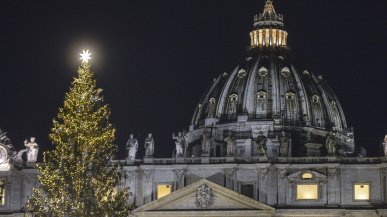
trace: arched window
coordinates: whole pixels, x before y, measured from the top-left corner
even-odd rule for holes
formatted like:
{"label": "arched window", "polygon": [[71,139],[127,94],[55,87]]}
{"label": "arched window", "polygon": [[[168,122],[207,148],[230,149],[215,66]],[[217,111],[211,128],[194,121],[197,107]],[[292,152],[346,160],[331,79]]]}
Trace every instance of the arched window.
{"label": "arched window", "polygon": [[281,71],[282,76],[286,77],[285,78],[289,77],[291,73],[289,68],[288,67],[284,67]]}
{"label": "arched window", "polygon": [[231,114],[236,114],[238,99],[238,95],[236,94],[231,94],[229,97],[228,109],[228,113]]}
{"label": "arched window", "polygon": [[295,99],[295,94],[292,92],[290,91],[286,93],[286,100],[290,101],[294,101]]}
{"label": "arched window", "polygon": [[258,71],[259,76],[264,77],[268,74],[268,69],[264,67],[261,67]]}
{"label": "arched window", "polygon": [[316,104],[319,104],[320,102],[320,97],[316,95],[313,95],[312,98],[312,102]]}
{"label": "arched window", "polygon": [[265,90],[261,90],[257,92],[257,107],[256,111],[259,115],[260,112],[261,114],[265,112],[266,111],[267,101],[267,94]]}
{"label": "arched window", "polygon": [[216,105],[216,100],[215,98],[211,98],[209,101],[208,112],[208,118],[212,118],[215,117]]}
{"label": "arched window", "polygon": [[240,69],[238,72],[237,76],[239,77],[237,78],[244,78],[246,75],[247,74],[245,70],[244,69]]}
{"label": "arched window", "polygon": [[266,91],[262,90],[260,91],[258,91],[257,94],[257,99],[260,100],[265,100],[266,98]]}

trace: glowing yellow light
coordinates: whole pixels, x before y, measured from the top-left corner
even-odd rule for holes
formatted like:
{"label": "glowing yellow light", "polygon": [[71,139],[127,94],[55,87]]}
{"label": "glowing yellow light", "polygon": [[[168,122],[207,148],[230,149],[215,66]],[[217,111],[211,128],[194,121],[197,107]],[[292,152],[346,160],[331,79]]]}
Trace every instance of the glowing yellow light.
{"label": "glowing yellow light", "polygon": [[300,184],[298,185],[297,186],[297,200],[317,200],[318,198],[318,185],[316,184]]}
{"label": "glowing yellow light", "polygon": [[171,189],[172,190],[170,185],[161,184],[157,186],[157,197],[158,199],[167,195],[171,193]]}
{"label": "glowing yellow light", "polygon": [[83,53],[80,54],[81,56],[80,60],[82,60],[82,63],[89,63],[87,62],[92,59],[91,58],[92,53],[89,53],[89,50],[83,50]]}
{"label": "glowing yellow light", "polygon": [[370,198],[370,188],[369,184],[355,184],[354,187],[354,199],[357,200],[369,200]]}

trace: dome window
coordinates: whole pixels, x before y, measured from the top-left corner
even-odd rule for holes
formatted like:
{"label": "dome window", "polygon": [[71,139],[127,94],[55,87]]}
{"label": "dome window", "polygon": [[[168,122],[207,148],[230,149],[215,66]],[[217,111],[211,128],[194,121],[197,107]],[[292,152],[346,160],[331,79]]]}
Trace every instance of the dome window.
{"label": "dome window", "polygon": [[266,98],[266,92],[264,91],[261,91],[257,92],[257,99],[260,100],[265,100]]}
{"label": "dome window", "polygon": [[313,95],[312,100],[313,103],[318,104],[320,103],[320,97],[316,95]]}
{"label": "dome window", "polygon": [[291,73],[289,68],[288,67],[284,67],[281,71],[282,76],[286,77],[286,78],[290,76],[290,72]]}
{"label": "dome window", "polygon": [[303,73],[305,75],[310,76],[310,73],[306,70],[304,70]]}
{"label": "dome window", "polygon": [[232,102],[237,102],[238,100],[238,96],[239,95],[233,94],[229,96],[229,101]]}
{"label": "dome window", "polygon": [[291,101],[295,100],[295,94],[292,92],[287,92],[286,95],[286,100]]}
{"label": "dome window", "polygon": [[246,76],[247,73],[246,72],[244,69],[240,69],[237,76],[239,77],[237,78],[242,78]]}
{"label": "dome window", "polygon": [[210,104],[216,104],[216,99],[215,98],[211,98],[209,101]]}
{"label": "dome window", "polygon": [[265,77],[268,73],[268,69],[264,67],[261,67],[258,72],[258,73],[261,77]]}

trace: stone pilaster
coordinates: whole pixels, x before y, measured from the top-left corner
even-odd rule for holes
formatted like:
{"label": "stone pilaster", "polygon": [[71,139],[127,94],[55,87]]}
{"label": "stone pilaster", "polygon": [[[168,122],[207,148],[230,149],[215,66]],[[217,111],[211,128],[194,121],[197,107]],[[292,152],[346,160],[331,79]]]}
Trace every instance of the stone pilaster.
{"label": "stone pilaster", "polygon": [[259,168],[257,169],[258,179],[258,188],[259,194],[257,199],[261,202],[266,203],[267,203],[268,186],[267,184],[268,176],[268,172],[269,172],[268,168]]}
{"label": "stone pilaster", "polygon": [[340,197],[340,173],[340,168],[336,167],[334,168],[328,168],[328,177],[327,181],[328,197],[328,205],[331,206],[338,206],[340,203],[341,198]]}
{"label": "stone pilaster", "polygon": [[226,182],[226,188],[231,189],[229,190],[237,191],[237,187],[236,184],[237,184],[235,180],[236,180],[235,178],[236,172],[236,168],[232,167],[234,168],[228,168],[224,169],[225,176]]}
{"label": "stone pilaster", "polygon": [[288,185],[287,182],[287,175],[288,171],[285,169],[281,169],[283,168],[279,169],[278,170],[278,204],[279,206],[284,205],[286,205],[286,197],[288,192],[286,186]]}
{"label": "stone pilaster", "polygon": [[175,189],[177,190],[184,187],[185,177],[185,170],[183,169],[176,169],[175,172]]}
{"label": "stone pilaster", "polygon": [[143,190],[144,194],[144,202],[145,204],[150,202],[152,201],[153,185],[153,170],[149,168],[145,168],[143,171],[144,179],[144,186]]}

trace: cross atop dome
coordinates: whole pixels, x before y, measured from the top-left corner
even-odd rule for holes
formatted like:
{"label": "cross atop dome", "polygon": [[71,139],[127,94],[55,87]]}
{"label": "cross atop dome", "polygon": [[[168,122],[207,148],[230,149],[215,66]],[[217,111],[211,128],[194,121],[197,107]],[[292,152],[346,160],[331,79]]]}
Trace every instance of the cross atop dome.
{"label": "cross atop dome", "polygon": [[264,7],[263,13],[254,16],[254,30],[250,33],[251,41],[251,48],[260,47],[287,47],[287,33],[284,29],[283,17],[281,14],[277,14],[274,8],[273,4],[273,0],[266,0]]}
{"label": "cross atop dome", "polygon": [[273,1],[271,0],[266,0],[266,2],[264,8],[263,15],[276,15],[276,13],[273,5]]}

